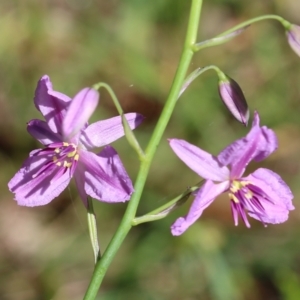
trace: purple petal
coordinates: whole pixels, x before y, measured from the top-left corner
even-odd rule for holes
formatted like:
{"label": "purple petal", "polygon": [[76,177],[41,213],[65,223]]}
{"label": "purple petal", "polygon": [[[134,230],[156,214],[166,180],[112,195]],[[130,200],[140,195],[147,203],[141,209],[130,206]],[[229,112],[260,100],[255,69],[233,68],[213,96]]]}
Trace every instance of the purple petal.
{"label": "purple petal", "polygon": [[288,42],[290,46],[299,57],[300,55],[300,26],[293,24],[292,24],[289,29],[289,30],[286,31],[286,35],[287,35]]}
{"label": "purple petal", "polygon": [[36,139],[41,143],[44,145],[47,145],[51,143],[61,142],[62,138],[58,133],[54,133],[50,128],[46,122],[37,119],[33,119],[27,123],[27,131]]}
{"label": "purple petal", "polygon": [[75,172],[84,172],[85,180],[85,190],[87,194],[96,199],[106,202],[123,202],[129,200],[134,190],[130,179],[116,151],[111,146],[107,146],[97,155],[94,153],[82,150],[80,153],[80,158],[79,162],[81,165]]}
{"label": "purple petal", "polygon": [[264,126],[262,127],[261,128],[261,133],[258,147],[257,147],[255,155],[253,159],[258,162],[266,158],[278,148],[278,142],[277,137],[274,131],[270,129],[265,126]]}
{"label": "purple petal", "polygon": [[52,89],[52,84],[49,77],[45,74],[39,81],[35,92],[34,101],[36,108],[41,112],[49,126],[52,131],[56,133],[61,133],[62,120],[63,120],[68,104],[71,99],[67,96]]}
{"label": "purple petal", "polygon": [[229,171],[227,167],[223,166],[219,163],[215,157],[199,148],[183,140],[175,139],[170,139],[169,143],[172,149],[181,160],[190,168],[200,176],[205,179],[216,181],[223,181],[229,178]]}
{"label": "purple petal", "polygon": [[65,117],[63,121],[63,133],[64,137],[70,138],[77,134],[84,126],[96,108],[98,104],[99,98],[99,93],[95,89],[89,88],[83,88],[80,92],[76,94],[74,98],[71,102]]}
{"label": "purple petal", "polygon": [[225,191],[229,188],[229,182],[227,181],[223,182],[219,184],[215,184],[208,179],[198,192],[193,202],[187,215],[184,217],[179,217],[171,227],[171,231],[174,236],[180,235],[188,229],[201,215],[204,210],[213,202],[216,197]]}
{"label": "purple petal", "polygon": [[251,174],[247,177],[242,179],[250,182],[254,185],[258,187],[263,191],[266,196],[262,197],[259,197],[261,206],[263,207],[263,210],[260,209],[254,210],[253,207],[247,207],[250,216],[265,223],[270,223],[274,224],[281,223],[287,220],[288,218],[289,211],[295,209],[292,203],[293,195],[290,189],[278,174],[275,173],[268,169],[260,168]]}
{"label": "purple petal", "polygon": [[85,187],[85,179],[84,170],[84,166],[79,163],[77,166],[77,172],[75,172],[74,177],[76,185],[79,195],[83,202],[86,208],[88,208],[88,198],[87,200],[88,195],[86,194]]}
{"label": "purple petal", "polygon": [[[123,136],[124,136],[124,131],[121,117],[117,116],[103,121],[99,121],[88,126],[82,133],[80,137],[81,143],[88,149],[96,147],[101,147],[109,144],[113,142]],[[131,129],[135,129],[136,127],[140,125],[144,118],[142,115],[135,113],[126,113],[125,116],[128,122]]]}
{"label": "purple petal", "polygon": [[244,172],[246,167],[252,159],[253,160],[259,161],[270,155],[277,147],[277,139],[275,133],[271,130],[266,127],[259,127],[259,115],[255,111],[252,127],[250,131],[247,136],[234,142],[223,150],[222,150],[218,156],[218,160],[224,165],[231,165],[231,177],[236,178],[240,177]]}
{"label": "purple petal", "polygon": [[58,175],[60,168],[55,166],[46,171],[41,174],[37,175],[42,168],[45,168],[45,164],[49,163],[49,158],[38,156],[31,156],[26,160],[21,168],[10,181],[8,184],[9,190],[15,194],[15,199],[19,205],[26,206],[38,206],[47,204],[61,193],[66,188],[70,181],[70,178],[68,172]]}
{"label": "purple petal", "polygon": [[258,127],[253,127],[247,136],[234,142],[221,151],[217,158],[221,164],[226,165],[231,165],[231,178],[239,178],[244,172],[246,167],[253,158],[256,152],[256,147],[257,149],[259,139],[260,131]]}

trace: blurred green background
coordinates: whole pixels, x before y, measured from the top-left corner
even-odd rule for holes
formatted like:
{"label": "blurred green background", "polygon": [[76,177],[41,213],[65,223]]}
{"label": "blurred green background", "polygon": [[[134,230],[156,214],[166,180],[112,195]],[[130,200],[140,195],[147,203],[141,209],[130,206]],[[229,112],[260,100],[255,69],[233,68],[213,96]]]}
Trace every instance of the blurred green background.
{"label": "blurred green background", "polygon": [[[26,121],[40,117],[33,104],[33,96],[37,80],[44,74],[50,75],[55,90],[73,96],[82,88],[103,80],[112,86],[126,111],[138,111],[146,116],[145,123],[135,132],[141,144],[146,145],[167,96],[177,65],[185,33],[190,3],[185,0],[114,0],[110,1],[98,0],[0,0],[0,182],[2,191],[0,205],[0,300],[82,299],[93,270],[93,257],[88,234],[85,210],[73,186],[47,206],[31,208],[19,207],[7,189],[7,183],[21,165],[31,150],[41,146],[26,133]],[[223,46],[206,49],[195,55],[190,71],[214,63],[237,81],[243,89],[252,113],[255,109],[260,112],[262,123],[274,129],[278,135],[280,149],[264,162],[249,165],[248,172],[262,165],[278,172],[294,191],[296,210],[291,212],[287,223],[265,227],[255,220],[250,220],[252,226],[249,230],[242,223],[237,227],[233,226],[228,197],[220,197],[205,212],[199,221],[180,237],[172,237],[169,228],[176,218],[187,213],[190,201],[163,220],[138,226],[132,230],[109,269],[98,298],[103,300],[136,299],[156,300],[165,299],[181,300],[208,299],[216,300],[253,299],[300,299],[300,217],[298,207],[300,192],[300,60],[287,44],[283,28],[275,21],[265,21],[250,27],[241,35]],[[248,130],[234,120],[219,99],[215,74],[209,71],[192,84],[179,101],[154,160],[139,210],[140,215],[163,204],[169,199],[199,181],[198,177],[183,164],[171,151],[166,141],[169,137],[183,138],[215,154],[230,142],[246,134]],[[267,0],[263,1],[211,0],[204,3],[199,33],[199,41],[213,36],[249,18],[264,14],[279,14],[294,23],[300,24],[300,8],[298,0]],[[126,204],[111,205],[95,203],[101,247],[105,249],[124,212]],[[113,144],[119,153],[133,181],[138,171],[138,159],[123,138]],[[116,112],[107,94],[102,91],[101,102],[92,120],[114,116]]]}

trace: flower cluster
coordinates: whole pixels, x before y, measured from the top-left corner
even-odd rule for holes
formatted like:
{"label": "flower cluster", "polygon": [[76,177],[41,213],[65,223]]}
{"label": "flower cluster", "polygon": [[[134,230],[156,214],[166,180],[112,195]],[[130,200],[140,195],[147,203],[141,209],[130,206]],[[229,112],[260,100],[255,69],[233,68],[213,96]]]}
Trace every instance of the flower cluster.
{"label": "flower cluster", "polygon": [[[87,205],[87,196],[106,202],[123,202],[128,200],[133,192],[132,183],[116,151],[110,146],[106,146],[124,135],[121,117],[119,116],[88,125],[88,120],[94,111],[99,101],[99,93],[93,88],[83,88],[73,99],[59,92],[53,90],[51,82],[48,76],[43,76],[38,83],[35,94],[34,101],[36,107],[44,117],[45,121],[34,119],[27,123],[27,131],[45,147],[31,152],[21,168],[10,181],[8,185],[10,190],[15,194],[15,199],[19,205],[28,206],[37,206],[47,204],[60,194],[68,185],[72,177],[74,177],[79,194],[85,205]],[[142,122],[143,117],[136,113],[129,113],[125,115],[131,129],[135,128]],[[94,148],[105,146],[102,151],[97,154],[90,151]]]}
{"label": "flower cluster", "polygon": [[[10,181],[8,185],[19,205],[28,206],[35,206],[47,204],[60,194],[68,185],[71,179],[74,178],[80,196],[86,207],[88,196],[104,202],[123,202],[129,200],[133,190],[132,183],[117,153],[109,144],[125,134],[120,116],[97,122],[89,125],[88,120],[98,105],[99,95],[94,88],[84,88],[72,99],[65,95],[53,90],[51,82],[48,76],[43,76],[38,83],[35,94],[34,101],[36,107],[44,117],[45,121],[34,119],[28,122],[27,131],[45,147],[31,152],[21,168]],[[264,223],[281,223],[287,220],[289,211],[294,209],[292,202],[293,194],[279,175],[265,168],[261,168],[243,178],[246,167],[252,160],[257,161],[263,160],[276,150],[278,143],[275,133],[266,127],[259,125],[259,114],[255,113],[251,131],[244,137],[234,142],[223,150],[216,157],[193,145],[183,140],[173,139],[169,140],[171,148],[184,163],[200,176],[206,180],[202,187],[195,193],[195,198],[186,217],[179,217],[171,228],[172,235],[180,235],[200,217],[204,209],[210,205],[218,195],[227,192],[229,197],[234,222],[236,226],[240,217],[247,227],[251,227],[246,214]],[[236,87],[235,82],[230,81],[231,86],[224,93],[230,111],[243,123],[247,123],[249,115],[247,105],[240,89]],[[143,117],[136,113],[127,113],[125,117],[131,129],[135,128],[142,122]],[[96,154],[90,150],[104,146],[103,150]]]}

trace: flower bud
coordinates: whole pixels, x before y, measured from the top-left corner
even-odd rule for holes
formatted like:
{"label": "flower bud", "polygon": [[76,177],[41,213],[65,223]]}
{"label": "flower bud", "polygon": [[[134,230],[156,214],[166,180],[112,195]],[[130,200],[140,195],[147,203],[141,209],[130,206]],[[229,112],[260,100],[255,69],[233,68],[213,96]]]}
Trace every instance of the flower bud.
{"label": "flower bud", "polygon": [[300,26],[293,24],[289,24],[291,25],[287,28],[286,29],[286,33],[289,45],[298,56],[300,56]]}
{"label": "flower bud", "polygon": [[247,103],[244,95],[238,83],[223,73],[221,77],[219,73],[219,93],[222,100],[234,117],[240,122],[247,126],[249,118],[249,112]]}

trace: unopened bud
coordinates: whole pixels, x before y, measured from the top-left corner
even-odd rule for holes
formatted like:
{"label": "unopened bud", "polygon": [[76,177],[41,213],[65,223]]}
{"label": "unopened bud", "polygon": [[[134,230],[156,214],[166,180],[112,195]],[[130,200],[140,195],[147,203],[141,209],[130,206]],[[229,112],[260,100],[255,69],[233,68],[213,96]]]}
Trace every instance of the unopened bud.
{"label": "unopened bud", "polygon": [[295,53],[299,56],[300,56],[300,26],[293,24],[289,24],[291,25],[286,28],[286,33],[288,41],[289,44]]}
{"label": "unopened bud", "polygon": [[247,103],[244,95],[238,83],[223,73],[221,77],[219,73],[219,92],[220,96],[224,103],[235,118],[240,122],[247,126],[249,118],[249,112]]}

